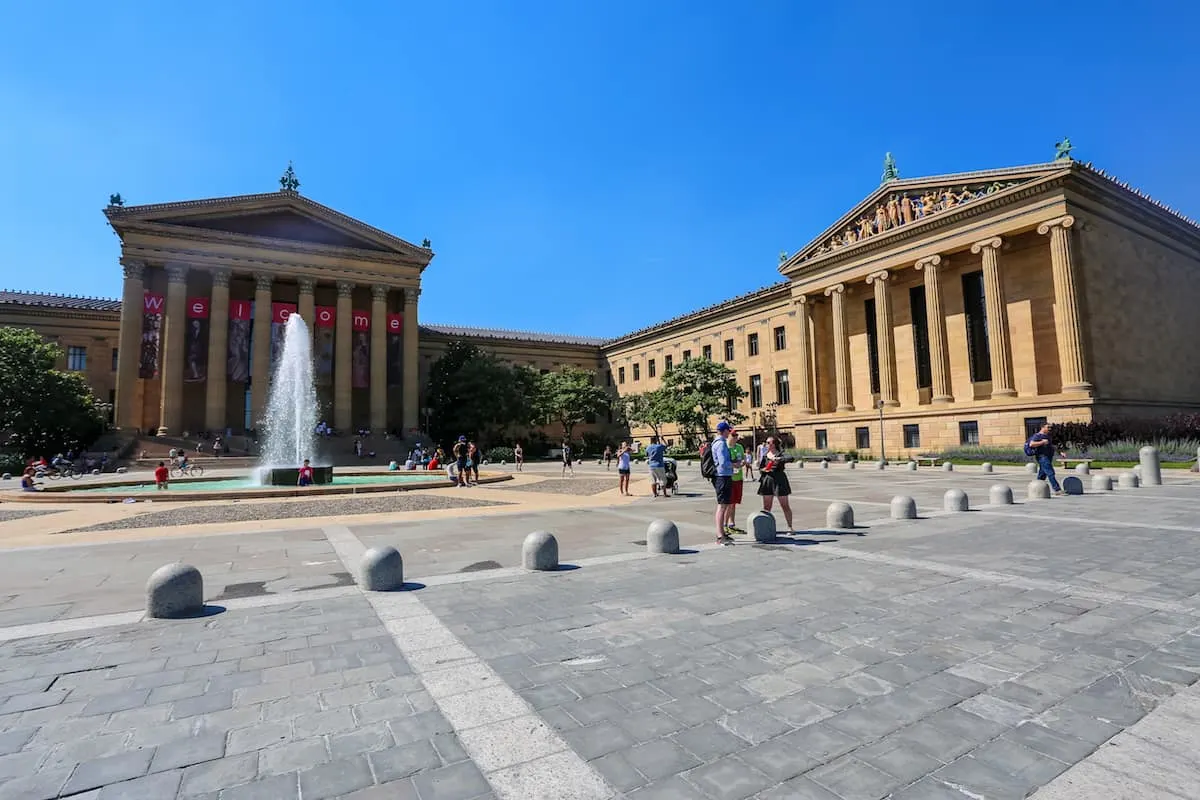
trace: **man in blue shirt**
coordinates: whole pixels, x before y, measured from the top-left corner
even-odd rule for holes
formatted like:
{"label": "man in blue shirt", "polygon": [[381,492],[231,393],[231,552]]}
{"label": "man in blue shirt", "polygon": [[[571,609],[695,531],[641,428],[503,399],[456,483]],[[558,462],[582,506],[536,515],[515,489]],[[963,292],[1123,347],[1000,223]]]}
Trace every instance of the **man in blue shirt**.
{"label": "man in blue shirt", "polygon": [[715,520],[717,535],[717,542],[721,544],[732,544],[733,540],[726,530],[732,508],[733,481],[734,467],[726,438],[731,435],[733,428],[729,422],[723,420],[717,424],[717,434],[710,445],[715,471],[714,483],[717,504],[715,514]]}
{"label": "man in blue shirt", "polygon": [[1051,428],[1050,424],[1044,424],[1039,431],[1031,437],[1028,444],[1035,455],[1039,468],[1037,476],[1038,480],[1048,480],[1055,494],[1059,496],[1063,494],[1061,487],[1056,478],[1053,460],[1055,453],[1055,448],[1050,435]]}
{"label": "man in blue shirt", "polygon": [[666,484],[667,478],[665,467],[665,460],[666,446],[659,443],[659,436],[651,436],[650,444],[646,449],[647,465],[650,471],[653,493],[655,497],[659,496],[660,485],[664,497],[669,495]]}

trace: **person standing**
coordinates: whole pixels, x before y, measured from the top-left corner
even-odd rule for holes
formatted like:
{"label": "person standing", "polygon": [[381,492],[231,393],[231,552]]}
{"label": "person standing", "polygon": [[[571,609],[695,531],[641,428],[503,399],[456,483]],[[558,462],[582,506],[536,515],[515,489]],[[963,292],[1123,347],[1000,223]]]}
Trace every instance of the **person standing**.
{"label": "person standing", "polygon": [[479,477],[479,463],[482,457],[481,452],[475,442],[471,441],[468,446],[468,467],[473,476],[473,480],[469,481],[474,485],[478,485]]}
{"label": "person standing", "polygon": [[467,465],[467,441],[465,436],[460,436],[452,449],[452,454],[455,462],[457,482],[457,487],[466,487]]}
{"label": "person standing", "polygon": [[566,477],[568,470],[570,471],[571,477],[575,476],[573,468],[571,445],[568,441],[564,440],[562,444],[562,477]]}
{"label": "person standing", "polygon": [[647,465],[650,473],[653,493],[653,497],[658,497],[660,486],[664,497],[668,496],[666,465],[665,462],[666,446],[660,443],[658,436],[651,436],[650,444],[646,449]]}
{"label": "person standing", "polygon": [[168,490],[169,470],[164,461],[160,461],[154,472],[154,476],[157,490]]}
{"label": "person standing", "polygon": [[619,479],[619,487],[621,495],[631,496],[629,488],[631,469],[631,449],[628,442],[622,442],[619,448],[617,455]]}
{"label": "person standing", "polygon": [[1053,461],[1056,452],[1051,436],[1051,427],[1048,423],[1041,426],[1040,430],[1030,438],[1027,449],[1033,453],[1038,465],[1037,480],[1047,480],[1052,488],[1056,497],[1064,494],[1056,477]]}
{"label": "person standing", "polygon": [[774,499],[778,498],[781,509],[782,508],[789,533],[793,531],[792,513],[789,500],[790,484],[785,472],[785,465],[795,459],[791,456],[785,455],[779,448],[778,440],[774,437],[770,437],[765,444],[766,452],[759,463],[760,473],[760,481],[758,493],[763,499],[763,511],[768,513],[772,510]]}
{"label": "person standing", "polygon": [[602,459],[605,465],[606,471],[610,469],[613,456],[613,452],[610,445],[606,445],[603,454]]}
{"label": "person standing", "polygon": [[710,445],[715,475],[713,479],[716,498],[716,508],[714,517],[717,534],[716,542],[725,545],[733,544],[733,540],[726,529],[732,501],[734,467],[727,440],[733,429],[729,422],[722,420],[717,424],[717,434]]}
{"label": "person standing", "polygon": [[516,467],[516,471],[520,472],[523,471],[524,456],[523,449],[519,441],[517,442],[514,448],[514,459]]}
{"label": "person standing", "polygon": [[298,486],[304,487],[313,485],[314,480],[313,469],[310,464],[310,459],[304,459],[301,467],[298,472]]}
{"label": "person standing", "polygon": [[745,467],[746,455],[744,446],[738,442],[735,432],[731,429],[727,438],[731,459],[734,467],[731,497],[725,529],[727,533],[743,535],[746,531],[736,526],[736,507],[742,503],[744,486],[743,471]]}

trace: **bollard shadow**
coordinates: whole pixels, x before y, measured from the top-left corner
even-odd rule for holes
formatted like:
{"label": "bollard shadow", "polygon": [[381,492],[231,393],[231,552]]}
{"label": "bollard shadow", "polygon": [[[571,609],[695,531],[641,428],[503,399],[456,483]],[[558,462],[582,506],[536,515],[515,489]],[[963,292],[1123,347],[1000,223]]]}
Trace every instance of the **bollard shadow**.
{"label": "bollard shadow", "polygon": [[858,525],[854,525],[848,528],[840,529],[823,528],[819,529],[810,529],[807,533],[835,536],[854,536],[861,537],[866,535],[866,531],[870,530],[870,526]]}
{"label": "bollard shadow", "polygon": [[201,608],[173,616],[168,619],[197,619],[210,617],[218,615],[227,611],[227,607],[214,603],[205,603]]}
{"label": "bollard shadow", "polygon": [[580,569],[579,565],[568,563],[560,563],[554,570],[550,570],[550,572],[566,572]]}
{"label": "bollard shadow", "polygon": [[365,590],[373,594],[380,594],[418,591],[426,588],[425,584],[413,581],[405,581],[398,587],[393,589],[373,590]]}
{"label": "bollard shadow", "polygon": [[694,555],[699,553],[699,551],[695,549],[682,548],[673,553],[676,555]]}
{"label": "bollard shadow", "polygon": [[803,533],[783,534],[777,534],[774,539],[768,542],[760,542],[756,541],[750,542],[756,546],[766,546],[802,547],[836,542],[837,538],[823,539],[810,538],[814,536],[826,533],[825,531],[804,531]]}

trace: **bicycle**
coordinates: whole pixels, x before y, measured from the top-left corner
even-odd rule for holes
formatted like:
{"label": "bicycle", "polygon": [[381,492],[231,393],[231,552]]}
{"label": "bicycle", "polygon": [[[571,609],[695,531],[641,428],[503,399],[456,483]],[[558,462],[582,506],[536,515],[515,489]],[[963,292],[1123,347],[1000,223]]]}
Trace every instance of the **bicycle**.
{"label": "bicycle", "polygon": [[76,480],[80,479],[82,474],[69,465],[64,467],[51,469],[45,472],[44,476],[52,480],[63,478],[68,478]]}
{"label": "bicycle", "polygon": [[202,477],[204,472],[203,467],[196,464],[189,464],[181,468],[178,466],[171,466],[170,475],[172,478],[191,477]]}

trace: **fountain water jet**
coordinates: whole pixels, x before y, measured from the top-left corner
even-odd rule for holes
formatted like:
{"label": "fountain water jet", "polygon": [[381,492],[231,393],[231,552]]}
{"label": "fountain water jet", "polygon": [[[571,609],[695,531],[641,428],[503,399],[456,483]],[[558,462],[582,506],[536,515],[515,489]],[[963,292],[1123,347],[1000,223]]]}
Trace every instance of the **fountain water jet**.
{"label": "fountain water jet", "polygon": [[[259,472],[260,482],[266,485],[297,485],[300,466],[305,459],[316,460],[317,395],[314,383],[311,338],[308,327],[298,314],[291,314],[286,323],[283,342],[269,388],[262,462]],[[324,484],[332,481],[332,466],[313,466],[314,483]]]}

